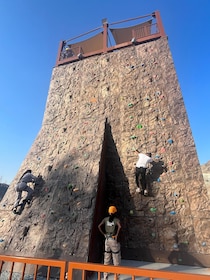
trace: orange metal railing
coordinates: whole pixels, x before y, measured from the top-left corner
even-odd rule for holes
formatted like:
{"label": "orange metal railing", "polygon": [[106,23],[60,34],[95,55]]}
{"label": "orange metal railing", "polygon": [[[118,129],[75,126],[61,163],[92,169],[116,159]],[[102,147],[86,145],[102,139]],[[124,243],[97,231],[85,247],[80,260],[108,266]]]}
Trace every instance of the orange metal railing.
{"label": "orange metal railing", "polygon": [[175,280],[205,280],[210,279],[210,276],[208,275],[193,274],[176,272],[165,271],[155,270],[143,269],[130,267],[126,267],[108,266],[97,264],[91,263],[87,263],[69,262],[68,267],[68,280],[73,280],[73,274],[75,270],[77,270],[81,271],[81,280],[85,280],[86,278],[87,272],[93,272],[97,273],[97,278],[98,280],[103,279],[103,275],[100,275],[104,272],[112,273],[114,276],[114,280],[117,280],[117,274],[123,275],[130,276],[132,280],[135,280],[137,276],[138,277],[149,277],[150,280],[156,279]]}
{"label": "orange metal railing", "polygon": [[[0,255],[0,278],[2,278],[2,273],[6,271],[8,276],[5,279],[11,280],[15,272],[16,272],[22,277],[18,277],[18,279],[23,280],[27,276],[32,276],[34,280],[36,280],[39,276],[43,277],[47,280],[51,278],[63,280],[65,279],[70,280],[79,279],[84,280],[88,277],[90,280],[90,275],[96,274],[98,280],[103,279],[103,273],[106,272],[111,274],[114,276],[114,280],[116,280],[118,274],[126,276],[133,280],[138,279],[135,277],[147,277],[151,280],[159,279],[172,280],[210,280],[210,275],[205,275],[185,273],[177,272],[154,270],[145,269],[130,267],[125,267],[109,265],[105,265],[92,263],[68,262],[60,260],[48,259],[44,259],[21,257],[16,257],[10,256]],[[56,275],[51,271],[56,268]],[[66,271],[68,272],[66,277]],[[30,266],[30,269],[27,267]]]}
{"label": "orange metal railing", "polygon": [[[60,279],[64,280],[65,276],[66,263],[65,261],[49,259],[25,258],[27,257],[16,257],[10,256],[0,255],[0,278],[3,272],[7,272],[7,280],[11,280],[13,275],[17,273],[21,275],[22,276],[17,279],[23,280],[26,275],[33,275],[33,280],[37,279],[37,276],[43,276],[48,280],[53,277],[55,278],[54,274],[56,273],[56,278],[62,280]],[[53,268],[55,272],[52,272]],[[56,268],[56,272],[55,271]]]}

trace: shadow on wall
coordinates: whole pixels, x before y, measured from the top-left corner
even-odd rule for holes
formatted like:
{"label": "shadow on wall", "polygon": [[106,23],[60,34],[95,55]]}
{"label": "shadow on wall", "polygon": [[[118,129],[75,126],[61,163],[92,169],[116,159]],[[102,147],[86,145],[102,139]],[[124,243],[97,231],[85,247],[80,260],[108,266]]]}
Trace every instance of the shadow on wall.
{"label": "shadow on wall", "polygon": [[167,169],[163,161],[161,160],[157,160],[159,161],[154,161],[151,163],[149,163],[153,166],[148,170],[148,173],[146,175],[146,179],[148,187],[149,192],[149,196],[154,196],[155,194],[152,186],[153,184],[153,182],[158,181],[162,173],[167,172]]}
{"label": "shadow on wall", "polygon": [[[122,251],[121,252],[124,259],[128,258],[133,259],[130,253],[130,240],[132,236],[130,232],[131,228],[130,227],[132,218],[130,214],[130,209],[135,209],[134,201],[130,193],[128,178],[126,177],[123,166],[120,159],[115,142],[113,138],[111,126],[107,121],[105,127],[103,148],[101,156],[101,160],[99,182],[94,217],[90,247],[89,261],[98,263],[99,262],[103,262],[104,244],[104,238],[101,234],[98,229],[98,225],[102,219],[108,215],[107,209],[110,205],[114,205],[118,208],[117,216],[120,220],[122,226],[119,238],[119,243],[120,241]],[[135,243],[135,237],[133,241]]]}
{"label": "shadow on wall", "polygon": [[185,264],[193,266],[197,266],[204,267],[202,263],[195,258],[192,254],[189,254],[188,249],[188,248],[187,244],[183,243],[181,243],[177,245],[177,249],[172,251],[168,257],[168,259],[169,263],[174,264],[178,264],[182,265]]}

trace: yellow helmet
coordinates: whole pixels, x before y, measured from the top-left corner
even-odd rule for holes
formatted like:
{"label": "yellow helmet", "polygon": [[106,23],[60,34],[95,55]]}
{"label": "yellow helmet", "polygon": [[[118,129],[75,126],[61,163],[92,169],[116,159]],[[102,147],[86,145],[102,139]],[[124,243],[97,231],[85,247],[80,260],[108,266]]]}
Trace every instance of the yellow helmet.
{"label": "yellow helmet", "polygon": [[114,206],[110,206],[108,210],[109,215],[110,214],[113,214],[117,212],[117,208]]}

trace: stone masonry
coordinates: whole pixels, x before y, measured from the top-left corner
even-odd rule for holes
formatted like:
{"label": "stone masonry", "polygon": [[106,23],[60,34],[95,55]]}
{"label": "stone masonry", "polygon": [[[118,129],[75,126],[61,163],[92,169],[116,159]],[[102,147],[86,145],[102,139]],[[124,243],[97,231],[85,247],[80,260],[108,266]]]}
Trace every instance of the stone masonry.
{"label": "stone masonry", "polygon": [[[206,266],[210,266],[210,215],[209,200],[204,182],[177,77],[167,39],[161,38],[156,40],[60,66],[53,69],[42,127],[0,205],[0,239],[0,254],[98,262],[103,260],[103,238],[96,227],[107,212],[109,204],[115,204],[122,224],[120,239],[122,250],[122,258],[129,259]],[[42,179],[35,186],[35,196],[31,207],[24,209],[21,215],[14,215],[11,210],[16,196],[14,187],[21,175],[27,169],[32,169],[34,175],[41,175]],[[136,188],[134,172],[137,159],[136,147],[143,152],[151,152],[154,159],[151,172],[148,176],[149,186],[149,196],[145,197],[136,192]]]}

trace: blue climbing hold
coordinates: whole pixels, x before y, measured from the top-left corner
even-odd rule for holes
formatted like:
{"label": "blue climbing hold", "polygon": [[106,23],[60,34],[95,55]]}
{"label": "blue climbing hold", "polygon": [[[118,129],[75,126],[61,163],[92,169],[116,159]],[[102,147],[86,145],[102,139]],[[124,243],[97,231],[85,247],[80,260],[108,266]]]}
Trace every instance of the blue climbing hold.
{"label": "blue climbing hold", "polygon": [[173,141],[170,137],[170,139],[168,139],[168,143],[171,144],[173,143]]}

